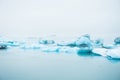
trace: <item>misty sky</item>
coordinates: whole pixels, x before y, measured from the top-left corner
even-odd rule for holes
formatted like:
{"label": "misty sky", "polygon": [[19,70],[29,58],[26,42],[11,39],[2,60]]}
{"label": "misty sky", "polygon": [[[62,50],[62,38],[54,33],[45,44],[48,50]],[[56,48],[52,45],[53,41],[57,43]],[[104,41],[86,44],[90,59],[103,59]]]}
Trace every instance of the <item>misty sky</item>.
{"label": "misty sky", "polygon": [[120,37],[120,0],[0,0],[0,35],[17,36],[37,36],[45,34],[57,34],[66,35],[81,34],[85,34],[85,33],[98,35],[102,34],[106,35],[106,34],[118,36],[119,35]]}

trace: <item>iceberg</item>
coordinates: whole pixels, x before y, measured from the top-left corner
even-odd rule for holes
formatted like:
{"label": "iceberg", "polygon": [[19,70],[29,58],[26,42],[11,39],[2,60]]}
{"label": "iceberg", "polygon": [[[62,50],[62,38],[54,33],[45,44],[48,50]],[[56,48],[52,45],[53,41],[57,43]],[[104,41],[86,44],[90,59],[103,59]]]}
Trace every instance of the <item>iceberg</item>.
{"label": "iceberg", "polygon": [[39,41],[39,44],[54,44],[56,42],[53,40],[45,40],[43,39]]}
{"label": "iceberg", "polygon": [[112,58],[115,59],[120,59],[120,47],[116,47],[118,48],[110,49],[108,50],[106,54],[107,56]]}
{"label": "iceberg", "polygon": [[95,47],[99,47],[97,48],[103,47],[103,40],[102,39],[99,39],[95,40],[93,44],[94,46]]}
{"label": "iceberg", "polygon": [[57,45],[60,46],[67,46],[72,47],[76,47],[75,41],[60,41],[62,42],[58,42]]}
{"label": "iceberg", "polygon": [[116,47],[115,45],[111,44],[105,44],[104,43],[103,48],[110,49],[112,49]]}
{"label": "iceberg", "polygon": [[87,53],[85,52],[91,52],[93,48],[93,45],[91,44],[93,44],[91,40],[90,39],[90,35],[86,34],[88,35],[84,35],[76,40],[75,44],[77,45],[75,46],[79,48],[78,52],[81,53],[85,53],[83,52]]}
{"label": "iceberg", "polygon": [[73,47],[63,46],[65,47],[61,47],[59,48],[59,52],[68,53],[76,53],[77,52],[79,48],[77,47]]}
{"label": "iceberg", "polygon": [[58,52],[59,51],[59,47],[57,46],[48,46],[42,45],[41,47],[41,51],[46,52]]}
{"label": "iceberg", "polygon": [[7,45],[5,44],[1,44],[0,42],[0,49],[7,49]]}
{"label": "iceberg", "polygon": [[38,44],[24,44],[23,46],[22,44],[20,48],[23,49],[40,49],[42,47]]}
{"label": "iceberg", "polygon": [[76,53],[78,49],[77,47],[72,48],[67,46],[42,46],[41,49],[41,51],[45,52],[49,52],[62,53]]}
{"label": "iceberg", "polygon": [[21,44],[19,42],[15,41],[8,41],[5,43],[9,46],[15,46],[13,47],[18,46]]}
{"label": "iceberg", "polygon": [[90,41],[90,37],[88,34],[84,35],[76,40],[70,41],[62,41],[56,44],[59,46],[67,46],[62,48],[63,50],[66,50],[63,52],[67,52],[68,49],[67,50],[65,49],[67,48],[71,48],[69,47],[73,48],[77,47],[77,51],[76,52],[80,53],[84,53],[91,52],[92,48],[93,48],[92,44],[93,44],[91,40]]}
{"label": "iceberg", "polygon": [[92,51],[93,53],[98,54],[105,57],[110,57],[114,59],[120,59],[120,47],[116,47],[118,48],[109,49],[101,48],[94,48]]}
{"label": "iceberg", "polygon": [[0,49],[7,49],[8,47],[6,43],[7,42],[1,41],[0,42]]}
{"label": "iceberg", "polygon": [[93,54],[97,54],[102,56],[105,57],[110,57],[114,59],[120,59],[120,37],[115,38],[114,41],[115,44],[105,44],[103,41],[103,39],[99,39],[95,40],[94,41],[90,39],[90,35],[86,34],[87,35],[84,35],[76,39],[69,40],[63,41],[62,42],[59,38],[58,42],[54,39],[44,38],[46,39],[41,38],[37,39],[39,38],[28,38],[27,40],[23,41],[12,40],[4,38],[0,38],[0,49],[6,49],[10,47],[12,48],[14,46],[16,47],[17,46],[22,49],[33,49],[31,50],[39,49],[40,51],[47,52],[63,53],[72,53],[83,54],[90,53],[90,56],[93,52]]}
{"label": "iceberg", "polygon": [[100,55],[106,57],[107,55],[107,53],[108,49],[102,48],[94,48],[92,51],[92,53]]}
{"label": "iceberg", "polygon": [[117,45],[120,44],[120,37],[118,37],[114,39],[114,43]]}

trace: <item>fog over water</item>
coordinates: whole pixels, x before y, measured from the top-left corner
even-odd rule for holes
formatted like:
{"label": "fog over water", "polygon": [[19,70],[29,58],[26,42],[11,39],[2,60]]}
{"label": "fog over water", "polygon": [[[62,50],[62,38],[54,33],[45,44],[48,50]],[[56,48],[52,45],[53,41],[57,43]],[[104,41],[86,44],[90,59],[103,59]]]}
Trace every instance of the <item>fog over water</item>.
{"label": "fog over water", "polygon": [[62,0],[58,1],[54,0],[0,0],[0,35],[5,36],[15,36],[20,37],[37,36],[37,37],[45,35],[52,35],[54,34],[64,36],[64,35],[71,36],[82,35],[88,33],[86,34],[90,34],[94,37],[101,37],[107,39],[105,40],[112,39],[115,37],[119,36],[120,32],[120,1],[118,0],[72,0]]}
{"label": "fog over water", "polygon": [[[54,50],[54,48],[58,47],[53,44],[53,48],[47,45],[38,44],[39,37],[47,38],[51,38],[54,40],[58,40],[62,39],[66,41],[80,36],[86,34],[90,34],[92,39],[98,38],[102,38],[106,41],[103,43],[113,43],[114,38],[120,36],[120,0],[0,0],[0,41],[9,40],[7,41],[14,39],[19,41],[23,40],[20,46],[12,46],[5,50],[0,50],[0,80],[120,80],[120,60],[114,59],[108,57],[95,55],[90,54],[86,55],[77,52],[72,52],[74,48],[64,47],[59,48],[59,52],[44,52],[44,50]],[[111,55],[115,57],[119,57],[120,47],[111,51]],[[96,52],[101,55],[104,51],[108,53],[109,52],[105,50],[100,48]],[[36,46],[41,49],[32,49]],[[10,42],[8,43],[14,45],[14,42]],[[24,46],[30,49],[24,49],[23,50]],[[108,49],[111,50],[113,49]]]}

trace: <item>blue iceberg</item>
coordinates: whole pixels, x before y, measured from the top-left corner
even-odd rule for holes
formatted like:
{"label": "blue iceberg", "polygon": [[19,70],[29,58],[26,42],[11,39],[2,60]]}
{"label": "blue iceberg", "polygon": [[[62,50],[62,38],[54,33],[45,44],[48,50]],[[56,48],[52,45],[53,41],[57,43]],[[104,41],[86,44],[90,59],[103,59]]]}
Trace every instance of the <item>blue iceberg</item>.
{"label": "blue iceberg", "polygon": [[39,39],[39,44],[54,44],[55,42],[56,41],[52,40],[41,39],[40,41]]}
{"label": "blue iceberg", "polygon": [[114,43],[117,45],[120,45],[120,37],[118,37],[114,39]]}
{"label": "blue iceberg", "polygon": [[0,42],[0,49],[7,49],[7,45],[3,43]]}
{"label": "blue iceberg", "polygon": [[90,41],[90,35],[86,34],[88,35],[84,35],[76,40],[76,43],[75,41],[76,47],[80,48],[79,49],[78,52],[81,53],[85,53],[83,52],[87,53],[85,52],[91,52],[93,48],[93,47],[92,43],[93,44],[91,39]]}
{"label": "blue iceberg", "polygon": [[0,42],[0,49],[7,49],[9,47],[16,47],[16,46],[21,49],[31,49],[33,50],[38,49],[43,52],[48,52],[63,53],[72,53],[83,54],[90,53],[90,55],[92,54],[96,54],[100,55],[104,57],[110,57],[116,59],[120,59],[120,37],[115,38],[114,43],[116,44],[105,44],[102,39],[91,40],[90,35],[86,34],[87,35],[84,35],[78,38],[73,40],[69,40],[57,42],[57,40],[50,39],[46,38],[48,39],[41,38],[43,39],[39,38],[30,38],[26,40],[23,42],[24,41],[19,41],[7,39],[4,39],[0,38],[1,39]]}
{"label": "blue iceberg", "polygon": [[98,39],[93,42],[94,47],[98,47],[99,48],[103,47],[103,39]]}

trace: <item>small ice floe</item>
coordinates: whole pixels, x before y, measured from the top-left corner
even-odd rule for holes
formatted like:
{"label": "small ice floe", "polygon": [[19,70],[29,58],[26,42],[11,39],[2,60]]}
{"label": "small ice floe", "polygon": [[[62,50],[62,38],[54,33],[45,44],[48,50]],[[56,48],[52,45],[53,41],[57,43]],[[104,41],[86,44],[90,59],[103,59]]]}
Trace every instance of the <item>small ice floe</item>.
{"label": "small ice floe", "polygon": [[22,49],[40,49],[42,47],[38,44],[25,44],[20,47]]}
{"label": "small ice floe", "polygon": [[93,53],[98,54],[105,57],[110,57],[114,59],[120,59],[120,47],[116,47],[111,49],[101,48],[94,48],[92,51]]}
{"label": "small ice floe", "polygon": [[0,44],[0,49],[7,49],[7,45],[4,44]]}
{"label": "small ice floe", "polygon": [[106,54],[107,56],[112,58],[115,59],[120,59],[120,47],[116,47],[118,48],[110,49],[108,50]]}
{"label": "small ice floe", "polygon": [[77,52],[79,48],[77,47],[69,47],[65,46],[63,47],[59,47],[59,50],[57,51],[64,53],[76,53]]}
{"label": "small ice floe", "polygon": [[41,51],[46,52],[58,52],[59,48],[58,46],[52,46],[48,45],[50,46],[42,45],[41,47]]}
{"label": "small ice floe", "polygon": [[74,41],[60,41],[62,42],[58,42],[57,45],[60,46],[67,46],[72,47],[76,47],[76,45]]}
{"label": "small ice floe", "polygon": [[92,53],[100,55],[106,57],[107,55],[107,53],[108,49],[102,48],[94,48],[92,51]]}
{"label": "small ice floe", "polygon": [[67,46],[68,42],[64,41],[60,41],[56,44],[59,46]]}
{"label": "small ice floe", "polygon": [[117,45],[120,44],[120,37],[118,37],[114,39],[114,43]]}
{"label": "small ice floe", "polygon": [[20,46],[20,42],[19,41],[12,38],[2,37],[1,39],[0,37],[0,42],[4,43],[4,44],[8,46],[6,47],[15,47]]}
{"label": "small ice floe", "polygon": [[56,41],[52,40],[41,39],[40,41],[39,39],[39,44],[54,44],[55,42]]}
{"label": "small ice floe", "polygon": [[104,43],[103,48],[110,49],[112,49],[116,47],[115,45],[111,44],[105,44]]}
{"label": "small ice floe", "polygon": [[0,49],[7,49],[8,48],[7,44],[3,41],[0,41]]}
{"label": "small ice floe", "polygon": [[9,46],[15,46],[13,47],[18,46],[21,44],[19,42],[15,41],[8,41],[5,43]]}
{"label": "small ice floe", "polygon": [[102,39],[98,39],[93,42],[93,45],[95,48],[99,48],[103,46],[103,40]]}
{"label": "small ice floe", "polygon": [[73,48],[66,46],[52,46],[46,45],[48,46],[45,45],[41,47],[41,51],[46,52],[50,52],[63,53],[76,53],[78,49],[77,47],[73,47]]}

